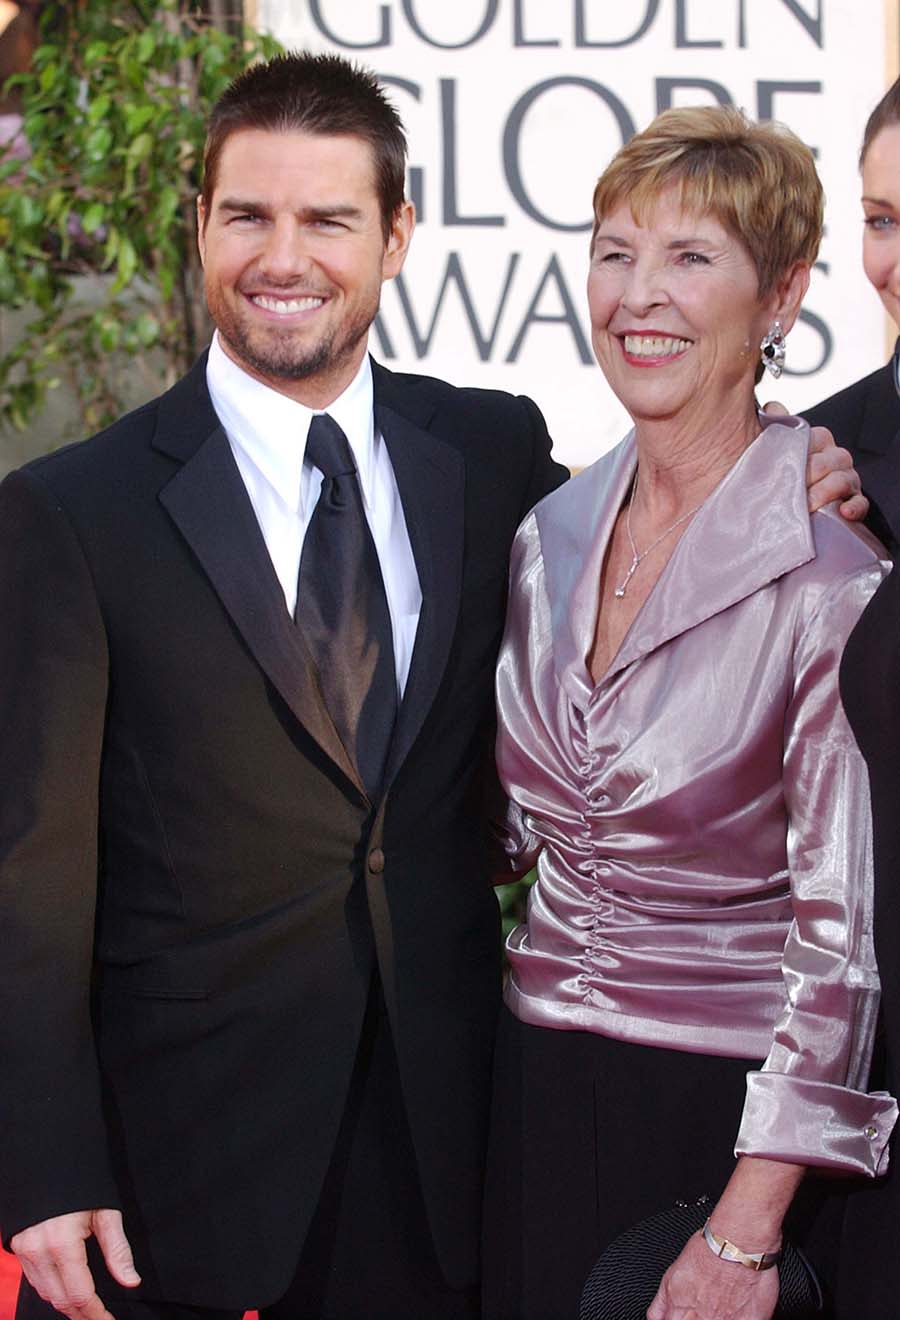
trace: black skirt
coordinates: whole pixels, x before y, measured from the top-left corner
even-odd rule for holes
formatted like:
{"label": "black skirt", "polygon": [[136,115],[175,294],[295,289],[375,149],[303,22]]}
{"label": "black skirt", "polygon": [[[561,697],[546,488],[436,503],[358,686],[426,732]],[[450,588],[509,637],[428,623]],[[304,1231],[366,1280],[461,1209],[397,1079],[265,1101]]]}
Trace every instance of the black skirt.
{"label": "black skirt", "polygon": [[[628,1226],[680,1200],[717,1199],[734,1169],[733,1149],[745,1099],[746,1075],[758,1062],[625,1043],[590,1032],[558,1030],[524,1025],[504,1008],[498,1037],[485,1212],[484,1257],[484,1320],[577,1320],[580,1294],[587,1275],[602,1249]],[[820,1274],[829,1272],[840,1232],[841,1202],[832,1185],[808,1178],[794,1202],[786,1232],[809,1254]]]}

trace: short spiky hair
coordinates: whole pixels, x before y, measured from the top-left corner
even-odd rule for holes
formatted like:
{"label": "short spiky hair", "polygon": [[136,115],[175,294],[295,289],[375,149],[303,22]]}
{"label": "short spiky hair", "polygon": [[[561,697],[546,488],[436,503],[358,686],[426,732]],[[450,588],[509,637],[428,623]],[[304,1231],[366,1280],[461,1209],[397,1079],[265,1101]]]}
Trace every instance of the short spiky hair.
{"label": "short spiky hair", "polygon": [[626,200],[639,221],[669,185],[678,187],[685,210],[714,216],[725,229],[745,245],[757,270],[760,297],[766,297],[797,260],[813,264],[821,240],[824,199],[811,151],[785,125],[753,122],[737,109],[719,106],[668,109],[619,150],[594,189],[594,236],[602,218]]}
{"label": "short spiky hair", "polygon": [[900,124],[900,77],[891,86],[870,114],[865,129],[859,159],[859,166],[862,168],[868,150],[876,136],[884,128]]}
{"label": "short spiky hair", "polygon": [[372,149],[383,230],[386,242],[396,213],[404,200],[407,143],[401,119],[370,72],[336,55],[293,52],[250,66],[231,83],[211,111],[204,155],[202,195],[208,216],[223,147],[230,135],[243,130],[281,132],[300,131],[313,134],[354,136],[366,142]]}

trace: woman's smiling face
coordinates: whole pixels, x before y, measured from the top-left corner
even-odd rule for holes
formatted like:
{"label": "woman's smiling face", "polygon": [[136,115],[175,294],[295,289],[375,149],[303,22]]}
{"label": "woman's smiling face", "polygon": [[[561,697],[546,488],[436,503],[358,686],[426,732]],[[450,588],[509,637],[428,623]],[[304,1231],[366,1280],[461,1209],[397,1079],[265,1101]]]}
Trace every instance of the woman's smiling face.
{"label": "woman's smiling face", "polygon": [[758,274],[747,249],[712,216],[683,211],[678,187],[667,187],[638,224],[626,200],[601,220],[594,239],[588,282],[588,296],[594,352],[613,390],[635,419],[675,417],[699,406],[705,410],[742,386],[751,397],[760,341],[773,320],[777,296],[760,300]]}

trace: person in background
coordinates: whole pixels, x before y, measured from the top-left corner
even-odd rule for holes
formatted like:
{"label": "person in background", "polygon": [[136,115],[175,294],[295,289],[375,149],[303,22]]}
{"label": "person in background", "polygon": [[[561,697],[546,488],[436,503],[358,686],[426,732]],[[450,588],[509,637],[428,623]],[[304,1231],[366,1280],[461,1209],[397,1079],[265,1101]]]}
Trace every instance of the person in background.
{"label": "person in background", "polygon": [[[872,798],[875,878],[874,943],[882,986],[882,1019],[876,1059],[881,1084],[888,1089],[900,1086],[900,958],[897,951],[900,920],[900,583],[896,568],[876,594],[849,639],[841,669],[841,697],[868,767]],[[900,546],[900,408],[897,342],[893,358],[884,367],[809,411],[810,420],[838,424],[854,454],[884,536],[895,556]],[[895,1315],[900,1288],[900,1180],[895,1167],[879,1185],[858,1189],[848,1200],[844,1222],[839,1320]],[[863,183],[864,268],[892,320],[900,329],[900,80],[896,81],[874,109],[866,126],[860,157]]]}
{"label": "person in background", "polygon": [[[830,427],[851,452],[872,506],[868,524],[895,556],[900,547],[900,338],[889,363],[803,413],[810,424]],[[867,277],[879,295],[888,315],[900,330],[900,78],[889,89],[868,118],[860,153],[864,223],[863,240],[863,265]]]}
{"label": "person in background", "polygon": [[511,800],[508,847],[513,872],[537,868],[526,920],[508,939],[509,972],[498,1042],[484,1237],[485,1320],[571,1320],[593,1260],[624,1228],[681,1200],[713,1199],[707,1231],[693,1236],[661,1282],[647,1320],[768,1320],[776,1307],[782,1231],[789,1231],[827,1273],[841,1209],[803,1177],[809,1167],[873,1177],[882,1170],[897,1103],[866,1091],[879,996],[869,925],[872,882],[866,771],[837,696],[838,665],[846,638],[887,570],[875,541],[828,510],[809,515],[804,485],[810,431],[802,420],[759,415],[753,390],[766,365],[777,373],[817,255],[823,196],[810,150],[785,128],[750,122],[734,108],[668,110],[621,149],[596,185],[588,294],[594,350],[608,381],[635,421],[625,442],[537,505],[515,537],[507,624],[498,664],[497,770]]}
{"label": "person in background", "polygon": [[21,4],[9,0],[0,0],[0,161],[12,156],[20,160],[28,159],[30,149],[22,129],[21,97],[19,88],[4,89],[7,80],[16,74],[29,70],[33,53],[40,39],[38,23],[44,0],[22,0]]}

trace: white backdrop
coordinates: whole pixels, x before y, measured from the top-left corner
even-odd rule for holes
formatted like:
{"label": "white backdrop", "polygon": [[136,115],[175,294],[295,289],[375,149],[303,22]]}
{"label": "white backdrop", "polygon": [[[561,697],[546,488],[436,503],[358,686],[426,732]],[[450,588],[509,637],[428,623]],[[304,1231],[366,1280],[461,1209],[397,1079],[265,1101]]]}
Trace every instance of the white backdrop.
{"label": "white backdrop", "polygon": [[337,51],[374,69],[386,81],[410,134],[410,189],[420,217],[402,280],[387,286],[370,347],[387,366],[439,375],[451,381],[533,394],[546,414],[559,459],[581,467],[622,436],[627,420],[590,356],[584,289],[591,195],[595,179],[623,140],[668,105],[731,100],[755,116],[781,118],[815,149],[828,199],[826,235],[801,323],[788,340],[789,375],[762,392],[800,410],[881,364],[886,357],[884,317],[860,267],[861,218],[856,157],[865,119],[896,70],[896,0],[256,0],[256,21],[290,47]]}

